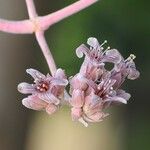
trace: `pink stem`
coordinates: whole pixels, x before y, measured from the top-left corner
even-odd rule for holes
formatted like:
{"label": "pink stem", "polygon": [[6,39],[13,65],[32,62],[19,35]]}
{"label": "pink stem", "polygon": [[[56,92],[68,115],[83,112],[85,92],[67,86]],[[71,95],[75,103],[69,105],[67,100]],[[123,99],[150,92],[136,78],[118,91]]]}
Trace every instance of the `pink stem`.
{"label": "pink stem", "polygon": [[52,75],[54,75],[56,71],[56,66],[52,55],[50,51],[47,43],[44,36],[44,32],[42,31],[38,31],[34,34],[36,34],[36,38],[39,44],[39,46],[40,46],[46,60]]}
{"label": "pink stem", "polygon": [[33,24],[30,20],[14,21],[10,21],[2,19],[0,19],[0,31],[12,33],[17,34],[30,34],[34,32],[34,28]]}
{"label": "pink stem", "polygon": [[37,17],[36,9],[34,3],[34,1],[32,0],[26,0],[26,3],[28,12],[30,19]]}
{"label": "pink stem", "polygon": [[55,62],[52,55],[47,43],[44,35],[44,30],[40,27],[39,20],[37,18],[38,14],[37,16],[35,5],[33,0],[26,0],[27,10],[28,10],[29,18],[33,21],[35,34],[36,36],[37,41],[40,47],[47,62],[47,63],[52,75],[54,75],[56,71],[56,67]]}
{"label": "pink stem", "polygon": [[[12,33],[19,34],[27,34],[35,32],[35,29],[36,25],[38,25],[40,26],[40,30],[47,30],[49,26],[58,22],[69,16],[74,14],[91,5],[98,1],[99,0],[81,0],[74,3],[69,6],[66,7],[60,10],[46,16],[38,17],[37,15],[33,1],[34,0],[26,0],[27,7],[30,19],[31,20],[15,21],[11,21],[0,19],[0,31]],[[36,22],[37,24],[35,24]]]}
{"label": "pink stem", "polygon": [[41,17],[41,23],[43,28],[46,29],[50,26],[64,19],[65,18],[70,16],[76,13],[89,6],[98,1],[99,0],[80,0],[72,4],[71,5],[64,8],[60,10],[50,14],[46,16]]}

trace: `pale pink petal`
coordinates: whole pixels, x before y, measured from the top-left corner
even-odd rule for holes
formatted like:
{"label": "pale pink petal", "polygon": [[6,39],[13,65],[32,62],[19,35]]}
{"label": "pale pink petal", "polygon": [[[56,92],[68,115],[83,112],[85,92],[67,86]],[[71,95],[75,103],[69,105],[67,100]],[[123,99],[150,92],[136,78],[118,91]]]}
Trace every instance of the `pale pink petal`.
{"label": "pale pink petal", "polygon": [[81,118],[82,113],[82,109],[81,108],[77,108],[73,107],[71,110],[72,121],[73,119],[74,121],[79,119],[80,118]]}
{"label": "pale pink petal", "polygon": [[88,122],[99,122],[103,120],[107,115],[108,117],[108,114],[104,114],[103,112],[96,112],[96,113],[90,116],[84,116],[84,119]]}
{"label": "pale pink petal", "polygon": [[45,93],[40,94],[39,92],[38,96],[39,98],[46,102],[50,104],[53,103],[56,105],[58,105],[60,103],[60,99],[59,99],[51,93],[49,92],[47,92]]}
{"label": "pale pink petal", "polygon": [[51,81],[51,84],[56,85],[62,86],[66,86],[68,84],[68,80],[66,79],[56,79],[58,78],[54,79]]}
{"label": "pale pink petal", "polygon": [[140,72],[137,70],[136,69],[134,66],[135,65],[131,66],[130,67],[128,70],[128,79],[133,80],[137,79],[140,75]]}
{"label": "pale pink petal", "polygon": [[52,104],[48,104],[46,108],[46,112],[50,115],[56,112],[58,108],[56,105]]}
{"label": "pale pink petal", "polygon": [[123,98],[118,96],[114,96],[114,97],[109,98],[104,101],[107,102],[113,102],[116,103],[114,102],[120,103],[127,104],[127,100]]}
{"label": "pale pink petal", "polygon": [[70,100],[70,104],[74,107],[79,108],[83,106],[84,102],[84,92],[80,90],[74,90],[72,94],[72,99]]}
{"label": "pale pink petal", "polygon": [[70,81],[70,84],[73,89],[76,89],[83,90],[83,91],[87,89],[88,85],[87,83],[87,79],[83,76],[80,74],[75,75]]}
{"label": "pale pink petal", "polygon": [[100,47],[100,45],[97,39],[93,37],[89,37],[91,38],[88,38],[87,43],[89,45],[95,49],[98,49],[96,48]]}
{"label": "pale pink petal", "polygon": [[109,97],[106,99],[105,100],[104,106],[102,107],[107,108],[110,106],[120,104],[120,103],[127,104],[127,101],[130,99],[131,95],[130,94],[125,92],[124,90],[119,89],[117,90],[115,95],[111,97]]}
{"label": "pale pink petal", "polygon": [[23,99],[22,102],[22,104],[26,107],[30,109],[37,110],[44,110],[47,105],[47,103],[43,101],[36,96],[28,96],[28,97]]}
{"label": "pale pink petal", "polygon": [[83,107],[83,111],[85,115],[86,116],[90,116],[98,112],[103,109],[102,100],[101,98],[100,100],[100,97],[96,95],[93,94],[89,96],[86,96],[85,101],[85,103]]}
{"label": "pale pink petal", "polygon": [[122,57],[121,54],[117,51],[119,50],[113,49],[109,50],[107,50],[104,56],[103,61],[105,62],[109,62],[114,63],[117,64],[115,63],[120,63],[121,59],[122,61]]}
{"label": "pale pink petal", "polygon": [[31,69],[26,69],[26,72],[31,75],[34,79],[36,81],[38,79],[45,79],[45,75],[44,75],[37,70],[30,68]]}
{"label": "pale pink petal", "polygon": [[102,101],[100,97],[96,95],[92,92],[91,94],[85,97],[85,99],[84,108],[82,108],[86,111],[88,111],[92,109],[92,107],[94,107],[98,105],[99,107],[99,103],[100,105]]}
{"label": "pale pink petal", "polygon": [[123,90],[120,89],[116,91],[118,92],[116,93],[118,97],[119,96],[123,98],[127,101],[130,99],[131,95]]}
{"label": "pale pink petal", "polygon": [[112,77],[111,78],[115,80],[116,80],[116,81],[113,86],[114,90],[115,89],[119,88],[121,84],[125,81],[125,79],[122,74],[121,72],[118,73],[114,74],[116,73],[112,74]]}
{"label": "pale pink petal", "polygon": [[60,79],[65,79],[66,77],[64,70],[63,71],[60,67],[59,70],[58,68],[54,76],[54,77]]}
{"label": "pale pink petal", "polygon": [[27,82],[23,82],[19,84],[17,88],[20,93],[26,94],[35,93],[36,92],[35,87],[31,84],[25,83]]}
{"label": "pale pink petal", "polygon": [[82,58],[83,56],[83,54],[88,55],[89,55],[90,51],[83,43],[82,45],[81,45],[76,49],[76,53],[77,57]]}

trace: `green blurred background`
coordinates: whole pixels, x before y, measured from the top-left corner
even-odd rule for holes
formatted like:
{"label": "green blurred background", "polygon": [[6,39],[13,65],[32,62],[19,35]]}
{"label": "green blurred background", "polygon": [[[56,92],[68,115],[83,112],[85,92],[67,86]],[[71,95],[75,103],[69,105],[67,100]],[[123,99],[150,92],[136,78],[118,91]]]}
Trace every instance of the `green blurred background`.
{"label": "green blurred background", "polygon": [[[22,106],[21,99],[26,96],[18,93],[16,89],[18,82],[27,81],[31,82],[31,80],[25,73],[25,69],[32,67],[40,70],[44,73],[48,73],[48,68],[40,49],[33,35],[13,35],[0,32],[0,105],[0,150],[87,150],[142,150],[150,150],[150,111],[149,107],[150,103],[149,98],[150,71],[149,67],[150,61],[149,57],[150,55],[149,47],[150,39],[150,1],[146,0],[103,0],[86,9],[81,12],[62,21],[51,27],[46,33],[46,37],[55,59],[58,67],[65,69],[68,77],[77,73],[80,67],[82,61],[77,58],[75,54],[75,49],[82,43],[86,43],[87,38],[91,36],[95,36],[101,41],[108,40],[108,44],[113,48],[118,48],[124,57],[128,57],[132,52],[137,56],[136,61],[137,67],[141,73],[141,77],[135,81],[126,81],[123,88],[127,90],[132,96],[128,104],[119,106],[112,109],[108,110],[111,114],[104,122],[91,125],[87,129],[80,124],[72,122],[69,108],[61,108],[61,110],[52,116],[48,116],[45,112],[36,112],[29,110]],[[8,1],[0,0],[0,14],[1,18],[20,20],[28,17],[24,0],[10,0]],[[35,0],[36,7],[40,15],[44,15],[57,10],[76,1],[74,0]]]}

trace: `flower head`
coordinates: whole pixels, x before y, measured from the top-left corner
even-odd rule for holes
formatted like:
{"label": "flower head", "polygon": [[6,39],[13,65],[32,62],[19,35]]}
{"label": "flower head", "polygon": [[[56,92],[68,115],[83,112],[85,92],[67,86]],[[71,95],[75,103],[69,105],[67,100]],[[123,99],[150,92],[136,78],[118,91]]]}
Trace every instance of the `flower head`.
{"label": "flower head", "polygon": [[[139,77],[139,73],[136,69],[134,61],[133,61],[135,57],[132,53],[125,61],[119,52],[115,49],[111,49],[108,47],[105,51],[103,46],[106,42],[99,44],[98,40],[92,37],[87,40],[87,44],[90,45],[90,49],[83,44],[77,48],[76,53],[79,58],[85,54],[85,58],[83,63],[81,66],[79,73],[70,79],[70,83],[71,87],[70,93],[72,96],[70,103],[72,107],[71,112],[73,120],[77,120],[81,122],[86,126],[88,122],[98,122],[103,120],[108,114],[103,112],[104,109],[112,105],[122,103],[126,104],[130,97],[130,94],[121,89],[119,89],[121,85],[124,81],[126,77],[129,79],[133,80]],[[114,68],[111,70],[107,70],[105,67],[105,62],[114,64]]]}
{"label": "flower head", "polygon": [[25,98],[22,100],[22,104],[28,108],[36,110],[46,110],[47,114],[51,114],[56,111],[61,102],[62,97],[63,99],[64,90],[65,86],[69,83],[68,82],[65,75],[63,70],[62,69],[58,69],[53,77],[48,74],[46,76],[34,69],[27,69],[26,72],[32,76],[34,80],[34,84],[29,84],[25,82],[19,84],[18,87],[18,91],[24,94],[32,94],[26,98]]}

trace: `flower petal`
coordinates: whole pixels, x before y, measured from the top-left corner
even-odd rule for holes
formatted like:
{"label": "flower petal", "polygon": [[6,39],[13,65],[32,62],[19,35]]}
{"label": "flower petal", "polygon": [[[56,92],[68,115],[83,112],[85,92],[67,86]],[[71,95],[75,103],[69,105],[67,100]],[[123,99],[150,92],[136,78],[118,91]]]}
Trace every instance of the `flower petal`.
{"label": "flower petal", "polygon": [[55,78],[64,79],[66,78],[64,71],[64,69],[63,71],[60,67],[59,70],[58,68],[54,76]]}
{"label": "flower petal", "polygon": [[91,38],[88,38],[87,43],[89,45],[95,49],[98,49],[96,48],[100,47],[100,45],[97,39],[93,37],[89,37]]}
{"label": "flower petal", "polygon": [[100,99],[100,97],[96,95],[94,93],[90,94],[90,95],[85,97],[85,102],[83,108],[84,113],[88,116],[89,116],[96,113],[97,112],[99,112],[102,108],[102,99]]}
{"label": "flower petal", "polygon": [[82,109],[81,108],[77,108],[73,107],[71,110],[71,114],[73,122],[74,121],[76,121],[80,118],[81,118],[82,113]]}
{"label": "flower petal", "polygon": [[23,82],[19,84],[17,88],[20,93],[26,94],[35,93],[36,91],[33,85],[31,84],[25,83],[27,82]]}
{"label": "flower petal", "polygon": [[45,108],[47,105],[47,103],[43,101],[36,96],[31,95],[33,96],[28,96],[28,97],[23,99],[22,102],[22,104],[26,107],[30,109],[37,110],[41,110],[45,109]]}
{"label": "flower petal", "polygon": [[50,104],[53,103],[56,105],[58,105],[60,102],[60,100],[55,96],[51,93],[47,92],[45,93],[41,93],[43,94],[39,93],[38,96],[39,98],[46,102]]}
{"label": "flower petal", "polygon": [[72,94],[72,99],[70,100],[70,104],[74,107],[79,108],[83,106],[84,102],[84,92],[80,90],[74,90]]}
{"label": "flower petal", "polygon": [[34,79],[36,81],[38,79],[45,79],[45,75],[44,75],[37,70],[35,69],[29,68],[31,69],[26,69],[26,72],[31,75]]}
{"label": "flower petal", "polygon": [[68,84],[68,80],[66,79],[56,79],[58,78],[54,79],[51,81],[51,84],[56,85],[62,86],[66,86]]}
{"label": "flower petal", "polygon": [[58,108],[56,105],[52,104],[48,104],[46,108],[46,112],[50,115],[56,112]]}
{"label": "flower petal", "polygon": [[140,75],[140,73],[136,68],[135,64],[132,60],[129,64],[128,62],[128,79],[134,80],[138,78]]}
{"label": "flower petal", "polygon": [[110,62],[115,64],[120,62],[122,60],[122,56],[121,55],[118,51],[119,50],[113,49],[109,50],[107,50],[105,54],[103,59],[105,59],[102,61],[106,62]]}
{"label": "flower petal", "polygon": [[119,89],[118,91],[117,89],[117,96],[121,97],[125,99],[127,101],[130,99],[131,95],[123,90]]}
{"label": "flower petal", "polygon": [[76,75],[72,78],[71,78],[70,82],[71,88],[76,89],[83,90],[84,92],[85,88],[86,90],[88,86],[87,83],[87,79],[79,73],[79,74]]}
{"label": "flower petal", "polygon": [[77,57],[82,58],[83,56],[83,54],[88,55],[90,51],[83,43],[82,45],[81,45],[76,49],[76,53]]}
{"label": "flower petal", "polygon": [[96,112],[96,113],[90,116],[84,116],[84,119],[88,122],[98,122],[103,121],[103,119],[107,116],[109,115],[102,112]]}
{"label": "flower petal", "polygon": [[118,96],[113,96],[115,97],[111,97],[105,100],[105,102],[113,102],[116,103],[114,102],[120,103],[127,104],[127,100],[123,98]]}

